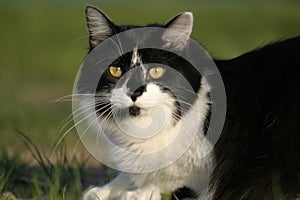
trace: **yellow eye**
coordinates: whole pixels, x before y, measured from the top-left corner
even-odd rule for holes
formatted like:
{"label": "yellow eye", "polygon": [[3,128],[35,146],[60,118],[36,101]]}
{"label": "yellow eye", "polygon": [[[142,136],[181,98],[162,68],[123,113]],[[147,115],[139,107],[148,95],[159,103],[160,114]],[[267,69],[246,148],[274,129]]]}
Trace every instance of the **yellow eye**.
{"label": "yellow eye", "polygon": [[149,74],[151,78],[156,79],[161,78],[165,71],[164,68],[160,67],[153,67],[155,68],[151,68],[149,71]]}
{"label": "yellow eye", "polygon": [[109,70],[110,75],[116,78],[120,78],[122,74],[122,71],[120,67],[111,66],[110,65]]}

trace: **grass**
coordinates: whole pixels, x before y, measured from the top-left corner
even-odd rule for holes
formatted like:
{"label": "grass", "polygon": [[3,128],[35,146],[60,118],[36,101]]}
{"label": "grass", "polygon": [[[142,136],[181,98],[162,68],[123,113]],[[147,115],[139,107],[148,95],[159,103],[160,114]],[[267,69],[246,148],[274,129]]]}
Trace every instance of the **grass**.
{"label": "grass", "polygon": [[50,161],[47,155],[41,153],[35,144],[22,132],[18,132],[24,144],[31,153],[32,157],[37,161],[38,165],[34,166],[29,166],[27,162],[21,161],[16,157],[9,157],[5,151],[1,151],[0,170],[0,194],[2,194],[2,198],[16,199],[16,196],[28,199],[45,199],[49,200],[62,199],[78,199],[82,194],[82,177],[84,174],[84,164],[78,162],[75,158],[71,160],[66,157],[65,149],[61,147],[59,154],[55,163]]}
{"label": "grass", "polygon": [[[109,15],[117,24],[128,23],[144,24],[154,22],[164,23],[179,12],[190,11],[194,13],[195,22],[193,36],[205,46],[210,54],[219,58],[231,58],[267,43],[300,34],[300,2],[291,0],[287,1],[280,0],[268,1],[238,1],[232,0],[224,2],[216,0],[208,1],[189,0],[185,1],[173,0],[158,1],[118,0],[105,1],[101,0],[77,1],[59,1],[33,0],[25,1],[0,1],[0,22],[1,26],[0,37],[0,63],[1,69],[0,78],[1,82],[0,89],[1,94],[0,103],[0,167],[0,193],[10,192],[21,198],[50,199],[68,199],[80,194],[82,189],[92,182],[83,180],[85,167],[90,167],[85,160],[88,154],[81,145],[76,146],[78,138],[75,130],[71,131],[66,139],[68,147],[58,153],[53,162],[48,159],[53,152],[50,146],[55,142],[60,124],[71,112],[71,102],[51,103],[55,99],[71,94],[73,83],[78,69],[87,51],[88,44],[84,16],[84,6],[88,3],[96,5]],[[28,138],[24,144],[14,129],[25,132]],[[78,161],[71,159],[73,150]],[[101,177],[110,177],[108,174],[100,174]],[[104,178],[97,183],[108,181]],[[28,150],[33,147],[32,152]]]}

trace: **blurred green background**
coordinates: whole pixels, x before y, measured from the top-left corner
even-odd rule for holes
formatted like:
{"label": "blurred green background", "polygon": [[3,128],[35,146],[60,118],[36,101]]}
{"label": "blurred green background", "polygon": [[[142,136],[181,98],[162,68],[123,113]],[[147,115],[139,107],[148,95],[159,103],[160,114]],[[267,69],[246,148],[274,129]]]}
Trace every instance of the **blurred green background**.
{"label": "blurred green background", "polygon": [[[143,24],[156,22],[164,23],[179,12],[190,11],[194,13],[194,26],[193,37],[202,43],[212,56],[218,58],[231,58],[270,42],[294,36],[300,35],[300,2],[284,0],[262,1],[247,0],[243,1],[199,0],[154,0],[150,1],[132,0],[63,1],[36,0],[22,1],[8,1],[0,0],[0,64],[1,68],[0,77],[0,147],[8,149],[11,153],[26,154],[26,150],[16,133],[15,129],[23,131],[42,149],[47,151],[59,133],[59,128],[64,119],[71,113],[71,102],[52,103],[59,98],[71,94],[74,80],[78,69],[87,52],[88,46],[88,37],[85,23],[84,6],[89,3],[97,6],[111,18],[116,24]],[[75,131],[72,131],[66,139],[71,150],[78,139]]]}

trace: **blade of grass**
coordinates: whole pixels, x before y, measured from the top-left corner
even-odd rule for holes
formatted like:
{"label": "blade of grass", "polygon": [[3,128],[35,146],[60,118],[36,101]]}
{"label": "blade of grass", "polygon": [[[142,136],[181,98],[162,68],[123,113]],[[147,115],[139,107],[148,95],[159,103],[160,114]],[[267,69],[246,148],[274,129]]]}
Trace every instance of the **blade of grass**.
{"label": "blade of grass", "polygon": [[43,157],[40,152],[36,145],[33,142],[29,137],[22,132],[18,130],[17,129],[17,133],[21,136],[22,141],[26,147],[30,152],[33,157],[39,164],[42,168],[45,174],[51,179],[51,169],[53,169],[53,165],[48,159],[44,160],[45,156]]}

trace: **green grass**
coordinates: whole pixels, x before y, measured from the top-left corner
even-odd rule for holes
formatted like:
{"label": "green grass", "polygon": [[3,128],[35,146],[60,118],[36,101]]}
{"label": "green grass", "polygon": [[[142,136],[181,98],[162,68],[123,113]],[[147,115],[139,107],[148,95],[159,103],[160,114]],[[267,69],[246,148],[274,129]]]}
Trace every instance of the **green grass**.
{"label": "green grass", "polygon": [[[0,160],[0,192],[17,190],[17,194],[25,198],[27,194],[24,188],[14,186],[15,177],[25,172],[24,167],[33,163],[43,172],[29,175],[31,182],[30,195],[52,199],[51,195],[72,194],[72,189],[65,185],[74,185],[77,195],[80,188],[79,180],[60,178],[69,167],[52,164],[51,177],[44,179],[39,175],[46,173],[41,162],[37,165],[32,156],[17,134],[16,129],[26,133],[31,140],[36,143],[39,152],[45,152],[46,158],[52,153],[51,145],[56,139],[61,122],[71,113],[71,102],[64,102],[56,104],[50,102],[60,97],[71,94],[74,80],[78,69],[87,51],[88,45],[84,14],[84,5],[88,3],[96,5],[109,15],[112,20],[119,24],[125,23],[143,24],[155,22],[164,23],[179,12],[193,11],[195,20],[193,36],[205,46],[211,55],[218,58],[231,58],[270,42],[300,34],[300,2],[291,0],[287,1],[280,0],[270,1],[238,1],[232,0],[224,2],[216,0],[210,1],[187,0],[143,1],[133,0],[123,1],[119,0],[105,1],[57,1],[36,0],[24,1],[0,1],[0,64],[1,68],[0,81],[0,147],[8,153],[1,151]],[[78,139],[76,132],[72,131],[67,138],[68,148],[66,152],[71,151],[75,148],[75,155],[88,155],[81,146],[74,147]],[[72,177],[76,177],[78,164],[70,163],[69,168],[74,167]],[[45,182],[46,188],[40,183],[41,179]],[[45,191],[50,192],[49,197],[45,197]],[[64,156],[70,156],[67,152]],[[85,161],[78,156],[82,160],[78,163]]]}
{"label": "green grass", "polygon": [[48,156],[40,152],[36,145],[23,133],[19,131],[19,134],[25,145],[30,152],[32,157],[39,164],[31,167],[27,162],[19,160],[16,156],[10,157],[5,150],[0,151],[1,160],[0,161],[0,199],[10,199],[12,200],[17,198],[54,200],[61,199],[69,200],[79,199],[82,195],[82,177],[84,177],[84,164],[77,162],[76,158],[72,159],[66,157],[66,153],[64,148],[61,148],[57,155],[57,159],[54,163],[49,160]]}

